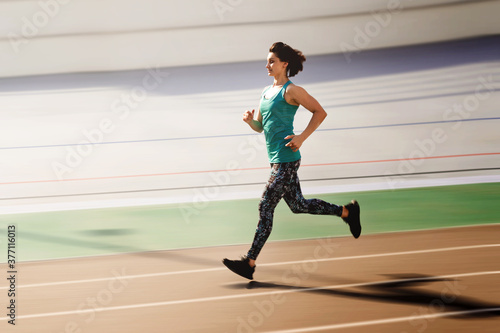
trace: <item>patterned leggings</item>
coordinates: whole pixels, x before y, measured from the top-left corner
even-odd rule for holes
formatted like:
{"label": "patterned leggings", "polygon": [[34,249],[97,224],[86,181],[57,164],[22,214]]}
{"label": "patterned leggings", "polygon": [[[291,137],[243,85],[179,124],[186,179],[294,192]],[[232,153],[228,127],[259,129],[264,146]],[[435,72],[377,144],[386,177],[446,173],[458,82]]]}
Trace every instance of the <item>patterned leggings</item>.
{"label": "patterned leggings", "polygon": [[318,199],[305,199],[302,194],[297,173],[300,165],[300,160],[293,162],[271,164],[271,174],[266,186],[259,205],[259,214],[260,218],[252,245],[247,255],[250,259],[256,259],[272,231],[274,210],[283,197],[293,213],[305,213],[321,215],[332,215],[341,216],[342,212],[342,206],[334,205]]}

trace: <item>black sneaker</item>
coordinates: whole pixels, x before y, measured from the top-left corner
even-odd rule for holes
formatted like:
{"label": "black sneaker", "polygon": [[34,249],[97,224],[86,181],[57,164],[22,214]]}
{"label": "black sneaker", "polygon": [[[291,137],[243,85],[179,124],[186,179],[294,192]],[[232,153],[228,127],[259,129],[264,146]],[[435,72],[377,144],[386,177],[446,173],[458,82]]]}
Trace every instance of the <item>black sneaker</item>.
{"label": "black sneaker", "polygon": [[232,260],[226,259],[228,258],[223,259],[223,264],[229,269],[233,272],[239,275],[248,279],[253,280],[253,274],[255,270],[255,266],[251,267],[249,264],[249,259],[243,256],[241,260]]}
{"label": "black sneaker", "polygon": [[346,218],[343,218],[344,222],[346,222],[349,226],[350,230],[352,234],[356,239],[360,236],[361,232],[360,215],[360,208],[358,203],[356,200],[352,200],[349,204],[345,205],[346,209],[350,212]]}

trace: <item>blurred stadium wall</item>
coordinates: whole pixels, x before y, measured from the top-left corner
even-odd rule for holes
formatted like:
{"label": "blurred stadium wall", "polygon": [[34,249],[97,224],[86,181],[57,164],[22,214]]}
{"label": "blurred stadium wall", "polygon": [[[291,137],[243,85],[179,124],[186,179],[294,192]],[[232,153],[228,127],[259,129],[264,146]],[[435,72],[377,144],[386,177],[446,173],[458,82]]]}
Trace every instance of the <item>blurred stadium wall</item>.
{"label": "blurred stadium wall", "polygon": [[163,67],[245,61],[264,59],[262,53],[274,41],[281,40],[298,47],[308,55],[343,52],[347,56],[360,50],[440,41],[496,34],[500,33],[500,1],[433,0],[193,0],[4,0],[0,2],[0,77],[22,76],[61,73],[130,70],[154,66]]}

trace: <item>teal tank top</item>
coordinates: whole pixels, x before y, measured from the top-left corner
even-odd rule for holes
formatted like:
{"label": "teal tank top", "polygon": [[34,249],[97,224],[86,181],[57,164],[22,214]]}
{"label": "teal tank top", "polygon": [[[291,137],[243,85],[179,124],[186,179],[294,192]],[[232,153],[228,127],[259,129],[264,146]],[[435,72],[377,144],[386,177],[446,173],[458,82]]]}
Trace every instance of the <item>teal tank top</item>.
{"label": "teal tank top", "polygon": [[289,135],[294,135],[293,128],[293,122],[298,106],[292,105],[286,102],[285,97],[285,92],[287,87],[292,81],[288,81],[279,92],[269,99],[265,98],[265,94],[270,88],[265,89],[261,96],[260,105],[260,110],[262,117],[262,123],[265,136],[268,155],[270,163],[280,163],[293,162],[299,160],[301,156],[299,151],[293,152],[292,148],[284,146],[292,139],[283,139]]}

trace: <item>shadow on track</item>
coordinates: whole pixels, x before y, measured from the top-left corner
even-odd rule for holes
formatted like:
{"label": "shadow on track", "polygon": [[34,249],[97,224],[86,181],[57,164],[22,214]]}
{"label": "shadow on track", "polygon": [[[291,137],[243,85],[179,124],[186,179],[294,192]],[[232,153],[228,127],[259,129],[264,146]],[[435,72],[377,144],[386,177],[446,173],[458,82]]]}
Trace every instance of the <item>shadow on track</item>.
{"label": "shadow on track", "polygon": [[[457,284],[459,280],[451,279],[446,279],[422,275],[410,274],[408,275],[388,275],[392,280],[367,286],[347,288],[331,289],[288,285],[284,284],[252,281],[250,283],[233,285],[232,288],[261,289],[295,290],[295,291],[334,297],[347,297],[362,300],[403,304],[421,306],[425,307],[423,312],[438,312],[459,311],[474,312],[455,317],[464,318],[500,317],[500,304],[492,304],[461,295],[461,289]],[[440,291],[424,290],[421,287],[434,282],[444,282],[444,286]]]}

